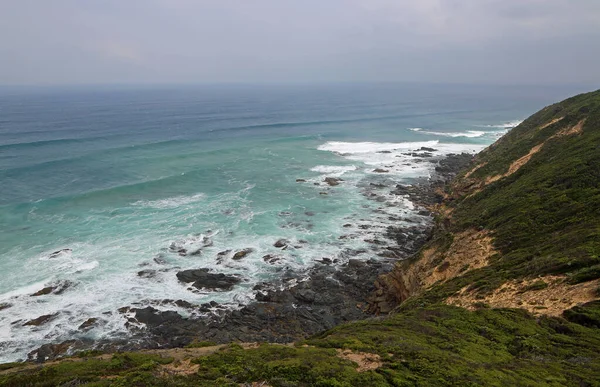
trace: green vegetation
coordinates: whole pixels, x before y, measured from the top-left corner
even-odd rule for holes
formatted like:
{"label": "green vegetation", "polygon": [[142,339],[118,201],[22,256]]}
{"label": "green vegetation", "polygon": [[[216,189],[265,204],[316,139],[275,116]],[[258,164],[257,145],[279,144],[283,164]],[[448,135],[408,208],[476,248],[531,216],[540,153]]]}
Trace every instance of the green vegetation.
{"label": "green vegetation", "polygon": [[546,289],[548,285],[545,281],[541,280],[538,280],[534,282],[523,288],[520,292],[523,293],[531,291],[534,291]]}
{"label": "green vegetation", "polygon": [[[293,347],[265,344],[249,350],[233,344],[213,354],[193,359],[191,363],[199,365],[198,371],[186,376],[177,376],[161,370],[162,365],[171,363],[172,359],[140,354],[119,354],[106,358],[72,359],[58,364],[0,375],[0,386],[37,386],[76,385],[104,386],[237,386],[254,382],[266,382],[272,386],[398,386],[429,385],[433,386],[470,385],[500,386],[511,385],[534,386],[596,385],[600,379],[600,331],[593,324],[600,324],[600,309],[594,305],[574,308],[568,318],[584,325],[558,318],[534,318],[525,311],[512,309],[482,309],[472,312],[456,307],[439,305],[409,311],[386,318],[357,322],[337,327]],[[338,349],[348,349],[356,353],[377,354],[381,362],[379,368],[358,373],[356,363],[338,356]]]}
{"label": "green vegetation", "polygon": [[214,342],[208,341],[194,341],[186,346],[186,348],[202,348],[214,346],[218,345]]}
{"label": "green vegetation", "polygon": [[[477,156],[476,163],[482,166],[469,177],[481,180],[507,172],[512,162],[529,153],[535,145],[545,144],[530,160],[514,173],[487,185],[479,192],[461,197],[449,204],[454,210],[450,219],[440,234],[454,233],[471,229],[488,230],[494,238],[494,247],[500,252],[489,266],[469,272],[433,289],[418,300],[411,300],[410,307],[437,303],[466,286],[482,295],[488,294],[507,281],[549,275],[567,275],[571,284],[593,280],[600,277],[600,90],[574,97],[548,107],[533,115],[487,150]],[[571,128],[581,122],[583,132],[559,136],[553,135]],[[437,248],[443,251],[446,247],[434,238]]]}
{"label": "green vegetation", "polygon": [[114,354],[106,359],[98,358],[76,359],[64,361],[54,365],[37,368],[29,368],[15,372],[0,374],[0,386],[41,386],[78,385],[103,386],[103,385],[144,386],[154,378],[152,371],[157,369],[158,365],[171,363],[171,358],[165,358],[155,355],[148,355],[136,353]]}

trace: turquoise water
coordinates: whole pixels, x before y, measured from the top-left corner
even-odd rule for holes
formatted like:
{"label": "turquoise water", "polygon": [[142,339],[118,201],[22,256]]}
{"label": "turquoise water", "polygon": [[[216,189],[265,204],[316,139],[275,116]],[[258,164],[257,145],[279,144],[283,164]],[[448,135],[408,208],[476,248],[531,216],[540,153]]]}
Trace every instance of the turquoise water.
{"label": "turquoise water", "polygon": [[[363,238],[338,239],[360,224],[370,223],[378,231],[390,222],[373,214],[379,205],[367,199],[362,188],[370,181],[410,183],[414,177],[428,177],[434,164],[420,162],[402,154],[424,146],[436,148],[435,154],[480,150],[536,110],[573,92],[568,89],[520,87],[503,88],[417,85],[332,85],[324,86],[219,86],[131,89],[16,89],[0,91],[0,303],[12,305],[0,311],[0,362],[21,359],[40,344],[78,337],[105,338],[126,336],[125,317],[115,310],[127,305],[156,305],[161,299],[185,300],[198,304],[214,300],[234,308],[253,299],[253,285],[277,277],[285,270],[303,271],[325,256],[345,261],[344,248],[369,248]],[[221,273],[240,274],[245,282],[228,292],[192,291],[174,277],[177,270],[205,267]],[[395,204],[387,213],[410,214],[414,206],[404,198],[387,198]],[[63,293],[32,297],[33,292],[67,281],[71,284]],[[39,327],[23,326],[25,322],[42,315],[58,313],[53,320]],[[83,333],[78,326],[91,317],[101,318],[99,326]],[[255,251],[240,261],[230,259],[233,252],[249,247]],[[345,181],[332,188],[323,183],[324,177],[340,177]],[[291,242],[284,252],[272,244],[282,237]],[[172,245],[199,254],[182,256],[168,247]],[[281,260],[273,264],[262,260],[265,254],[278,254]],[[156,270],[153,278],[138,277],[139,270]],[[374,256],[369,250],[357,257],[366,260]],[[383,176],[372,171],[380,167],[390,171]],[[220,261],[218,252],[233,250]],[[194,312],[177,310],[185,316]]]}

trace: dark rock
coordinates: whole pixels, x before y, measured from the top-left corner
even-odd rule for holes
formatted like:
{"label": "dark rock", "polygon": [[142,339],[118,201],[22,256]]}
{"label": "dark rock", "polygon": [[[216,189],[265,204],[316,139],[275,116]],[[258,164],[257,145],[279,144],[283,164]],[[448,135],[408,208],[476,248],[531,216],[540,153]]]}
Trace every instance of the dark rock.
{"label": "dark rock", "polygon": [[58,313],[54,313],[56,314],[44,315],[43,315],[35,319],[29,321],[23,324],[23,326],[39,326],[47,323],[55,319],[58,315]]}
{"label": "dark rock", "polygon": [[306,180],[304,179],[296,179],[296,182],[306,182]]}
{"label": "dark rock", "polygon": [[387,185],[379,183],[370,183],[370,186],[377,188],[386,188],[387,186]]}
{"label": "dark rock", "polygon": [[426,147],[422,147],[418,150],[420,151],[433,152],[437,151],[437,149]]}
{"label": "dark rock", "polygon": [[340,254],[342,257],[347,258],[359,255],[367,252],[367,250],[363,249],[355,249],[345,248]]}
{"label": "dark rock", "polygon": [[203,236],[203,247],[209,247],[213,246],[214,243],[212,239],[211,238],[207,236]]}
{"label": "dark rock", "polygon": [[159,326],[163,324],[181,320],[182,318],[177,312],[171,311],[159,311],[151,307],[147,307],[142,309],[135,309],[135,319],[139,322],[145,324],[149,326]]}
{"label": "dark rock", "polygon": [[125,307],[118,308],[117,311],[122,314],[123,314],[127,313],[131,311],[131,308],[129,306],[125,306]]}
{"label": "dark rock", "polygon": [[173,302],[175,303],[174,304],[182,308],[191,309],[195,308],[195,305],[194,305],[187,301],[183,300],[177,300]]}
{"label": "dark rock", "polygon": [[388,154],[393,153],[391,151],[387,150],[384,150],[376,152],[377,153],[386,154]]}
{"label": "dark rock", "polygon": [[284,239],[280,239],[276,241],[273,246],[279,248],[286,247],[290,242],[288,240]]}
{"label": "dark rock", "polygon": [[193,286],[199,289],[220,290],[224,291],[231,290],[233,286],[241,282],[241,279],[237,276],[220,273],[210,273],[208,268],[202,268],[204,269],[188,270],[181,271],[176,274],[179,281],[188,283],[193,282]]}
{"label": "dark rock", "polygon": [[364,239],[364,241],[371,244],[380,245],[386,245],[387,243],[383,241],[376,239]]}
{"label": "dark rock", "polygon": [[67,280],[61,280],[50,284],[39,291],[31,295],[33,297],[51,294],[59,295],[69,288],[76,284],[72,282]]}
{"label": "dark rock", "polygon": [[378,169],[374,169],[373,172],[380,173],[387,173],[390,171],[388,170],[383,169],[379,168],[376,168]]}
{"label": "dark rock", "polygon": [[11,307],[12,305],[13,304],[7,303],[0,303],[0,311]]}
{"label": "dark rock", "polygon": [[71,353],[72,351],[89,347],[93,343],[89,342],[85,342],[81,340],[69,340],[58,344],[45,344],[28,354],[28,360],[42,363],[49,360],[53,360]]}
{"label": "dark rock", "polygon": [[217,264],[221,264],[224,260],[231,252],[233,250],[224,250],[226,251],[222,251],[217,254]]}
{"label": "dark rock", "polygon": [[323,264],[328,265],[332,264],[333,262],[331,258],[324,257],[320,260],[317,260],[317,262],[319,262]]}
{"label": "dark rock", "polygon": [[343,227],[346,228],[352,227],[352,224],[344,224]]}
{"label": "dark rock", "polygon": [[321,192],[318,194],[323,195],[328,195],[328,193],[326,192]]}
{"label": "dark rock", "polygon": [[366,266],[366,263],[363,261],[356,259],[350,259],[348,262],[348,266],[352,268],[362,268],[362,267]]}
{"label": "dark rock", "polygon": [[30,295],[33,297],[50,294],[54,289],[54,287],[50,286],[48,286]]}
{"label": "dark rock", "polygon": [[310,303],[314,302],[316,297],[316,293],[313,291],[309,289],[302,289],[298,291],[295,294],[296,299],[303,302]]}
{"label": "dark rock", "polygon": [[308,216],[314,216],[315,214],[314,212],[310,211],[306,211],[304,214]]}
{"label": "dark rock", "polygon": [[156,270],[148,269],[137,272],[137,275],[142,278],[153,278],[156,276],[157,272]]}
{"label": "dark rock", "polygon": [[339,182],[343,181],[342,179],[338,178],[330,177],[326,177],[324,180],[324,182],[328,184],[330,186],[335,186],[339,185]]}
{"label": "dark rock", "polygon": [[87,320],[78,327],[79,330],[82,331],[86,331],[91,329],[95,326],[97,325],[98,319],[99,318],[90,318]]}
{"label": "dark rock", "polygon": [[246,248],[235,253],[232,258],[234,260],[240,260],[244,258],[255,250],[251,249],[253,248]]}

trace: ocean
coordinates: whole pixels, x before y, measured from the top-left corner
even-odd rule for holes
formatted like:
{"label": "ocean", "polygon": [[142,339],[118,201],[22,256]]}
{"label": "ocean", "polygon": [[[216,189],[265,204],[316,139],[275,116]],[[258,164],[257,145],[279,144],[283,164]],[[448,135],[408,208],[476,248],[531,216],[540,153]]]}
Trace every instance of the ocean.
{"label": "ocean", "polygon": [[[195,304],[215,301],[233,309],[253,300],[255,284],[279,277],[283,270],[304,271],[326,256],[343,264],[345,248],[363,251],[355,258],[368,259],[374,257],[358,230],[359,224],[384,228],[391,221],[373,215],[378,204],[364,195],[364,187],[378,181],[407,184],[428,176],[436,165],[410,154],[428,147],[434,155],[479,151],[541,107],[581,90],[567,87],[426,85],[408,84],[336,84],[327,85],[217,85],[141,87],[1,88],[0,98],[0,362],[22,360],[39,345],[77,338],[105,339],[127,337],[126,316],[116,311],[122,307],[151,305],[161,310],[161,300],[182,300]],[[196,290],[176,280],[177,270],[207,268],[214,272],[240,275],[244,280],[229,291]],[[391,211],[401,216],[417,211],[407,198],[398,196]],[[92,329],[79,328],[90,317],[98,320]],[[251,252],[240,260],[233,259],[233,253],[246,249]],[[25,324],[41,316],[49,316],[40,326]],[[327,177],[343,179],[332,186],[323,181]],[[180,314],[193,317],[195,312],[181,308]],[[278,239],[285,239],[285,248],[273,246]],[[339,239],[353,230],[358,237]]]}

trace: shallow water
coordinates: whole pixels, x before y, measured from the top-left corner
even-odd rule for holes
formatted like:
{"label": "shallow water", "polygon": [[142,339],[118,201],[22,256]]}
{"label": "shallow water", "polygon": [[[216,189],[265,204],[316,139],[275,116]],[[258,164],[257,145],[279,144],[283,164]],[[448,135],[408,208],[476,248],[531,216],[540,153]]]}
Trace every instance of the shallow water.
{"label": "shallow water", "polygon": [[[435,165],[406,154],[424,147],[436,149],[433,155],[479,151],[537,109],[572,92],[564,89],[506,88],[411,85],[332,85],[328,86],[218,86],[142,89],[0,90],[0,303],[12,305],[0,311],[0,362],[23,359],[28,352],[42,344],[78,337],[105,338],[127,335],[124,316],[115,310],[133,304],[154,305],[162,299],[184,300],[197,304],[214,300],[235,307],[251,300],[255,283],[279,277],[283,270],[302,271],[324,256],[344,260],[344,248],[369,248],[363,237],[338,239],[349,232],[361,236],[356,226],[363,224],[384,228],[386,222],[373,214],[378,205],[365,197],[362,187],[372,181],[410,184],[413,178],[427,177]],[[174,277],[177,270],[203,267],[222,273],[240,274],[245,281],[228,292],[192,291]],[[385,210],[404,216],[414,213],[412,204],[403,197],[386,198],[395,205]],[[60,294],[31,295],[44,287],[70,280],[70,286]],[[57,313],[51,321],[39,327],[23,326],[29,319]],[[83,333],[77,327],[92,316],[100,319],[99,326]],[[246,247],[255,250],[242,260],[234,261],[231,254]],[[338,186],[330,187],[322,181],[328,176],[344,179]],[[291,242],[284,251],[272,244],[282,237]],[[265,254],[277,254],[282,259],[274,264],[262,260]],[[154,270],[152,279],[138,276],[140,270]],[[356,257],[366,259],[374,256],[368,251]],[[233,250],[219,261],[218,252]]]}

